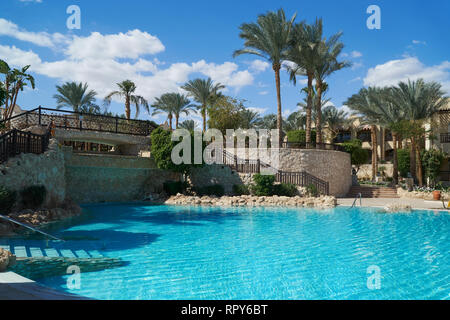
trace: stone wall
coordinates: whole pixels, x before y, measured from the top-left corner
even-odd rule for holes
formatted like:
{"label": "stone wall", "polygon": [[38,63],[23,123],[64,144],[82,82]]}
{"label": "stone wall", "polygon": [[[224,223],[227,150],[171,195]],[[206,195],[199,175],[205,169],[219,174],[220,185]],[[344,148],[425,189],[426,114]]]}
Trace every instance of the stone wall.
{"label": "stone wall", "polygon": [[157,169],[153,162],[148,158],[96,155],[83,155],[66,152],[66,170],[67,192],[75,202],[82,203],[109,202],[123,202],[144,199],[145,195],[150,192],[161,192],[163,188],[163,183],[168,180],[174,180],[178,181],[181,177],[179,174]]}
{"label": "stone wall", "polygon": [[232,171],[230,167],[223,165],[208,165],[199,168],[195,168],[191,171],[190,176],[190,181],[193,186],[196,187],[218,184],[222,185],[225,189],[225,194],[231,194],[233,185],[238,184],[236,185],[243,184],[240,175]]}
{"label": "stone wall", "polygon": [[351,168],[352,170],[350,154],[338,151],[320,150],[279,149],[279,156],[280,170],[288,172],[295,172],[304,171],[330,183],[330,194],[338,197],[347,195],[352,183]]}
{"label": "stone wall", "polygon": [[12,190],[19,191],[26,187],[40,185],[44,185],[47,190],[47,196],[44,203],[45,206],[55,206],[60,204],[64,201],[66,196],[65,177],[64,154],[55,140],[51,140],[49,146],[49,150],[43,154],[39,155],[31,154],[22,154],[16,157],[10,159],[5,163],[0,165],[0,184]]}

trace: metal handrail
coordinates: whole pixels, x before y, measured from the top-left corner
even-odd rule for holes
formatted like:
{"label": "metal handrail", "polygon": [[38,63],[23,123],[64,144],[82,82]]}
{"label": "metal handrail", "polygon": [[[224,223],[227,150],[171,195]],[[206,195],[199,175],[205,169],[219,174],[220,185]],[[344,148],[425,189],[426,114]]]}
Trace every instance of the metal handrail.
{"label": "metal handrail", "polygon": [[362,207],[362,193],[359,193],[356,197],[350,209],[354,208],[359,197],[360,203],[360,207]]}
{"label": "metal handrail", "polygon": [[0,219],[10,222],[35,232],[39,233],[51,239],[59,241],[65,242],[65,241],[49,234],[39,230],[35,228],[22,223],[15,220],[2,215],[0,215]]}

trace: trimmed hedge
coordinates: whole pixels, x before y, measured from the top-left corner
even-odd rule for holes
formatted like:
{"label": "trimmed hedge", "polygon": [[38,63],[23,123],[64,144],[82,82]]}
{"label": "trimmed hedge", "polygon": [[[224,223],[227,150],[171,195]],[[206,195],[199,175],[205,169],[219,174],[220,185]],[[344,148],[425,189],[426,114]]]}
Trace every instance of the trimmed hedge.
{"label": "trimmed hedge", "polygon": [[3,186],[0,186],[0,214],[9,214],[17,199],[17,192],[9,190]]}
{"label": "trimmed hedge", "polygon": [[42,186],[31,186],[23,189],[20,194],[21,194],[21,200],[24,207],[29,208],[38,208],[44,203],[47,193],[45,186],[40,185]]}
{"label": "trimmed hedge", "polygon": [[[301,143],[306,142],[306,131],[304,130],[293,130],[295,131],[290,131],[287,133],[288,141],[288,142],[293,143]],[[315,131],[311,131],[311,140],[312,142],[316,142],[316,133]]]}

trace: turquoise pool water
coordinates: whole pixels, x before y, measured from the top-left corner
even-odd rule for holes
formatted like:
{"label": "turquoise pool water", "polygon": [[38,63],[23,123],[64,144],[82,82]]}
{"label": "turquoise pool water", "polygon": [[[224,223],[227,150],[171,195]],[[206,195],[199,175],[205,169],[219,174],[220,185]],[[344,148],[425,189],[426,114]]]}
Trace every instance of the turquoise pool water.
{"label": "turquoise pool water", "polygon": [[[105,256],[123,258],[129,265],[114,269],[81,274],[81,290],[67,290],[66,277],[39,279],[43,285],[97,299],[450,299],[450,215],[444,212],[418,211],[408,214],[384,214],[375,209],[356,209],[340,208],[328,210],[267,208],[206,208],[133,205],[119,205],[94,205],[85,207],[88,215],[71,226],[60,226],[50,231],[59,236],[90,239],[102,246]],[[380,270],[380,290],[368,289],[369,267]]]}

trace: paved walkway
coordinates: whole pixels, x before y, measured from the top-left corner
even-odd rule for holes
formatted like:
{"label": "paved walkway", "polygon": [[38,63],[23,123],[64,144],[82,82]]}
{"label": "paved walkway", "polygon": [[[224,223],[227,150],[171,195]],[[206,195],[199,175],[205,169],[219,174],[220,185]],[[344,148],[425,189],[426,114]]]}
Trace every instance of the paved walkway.
{"label": "paved walkway", "polygon": [[[386,199],[382,198],[362,198],[362,207],[384,207],[390,204],[399,204],[410,205],[414,209],[419,209],[440,210],[445,211],[442,201],[432,201],[419,199],[393,198]],[[338,205],[343,206],[352,206],[355,199],[353,198],[338,198]],[[359,199],[357,204],[359,207]]]}

